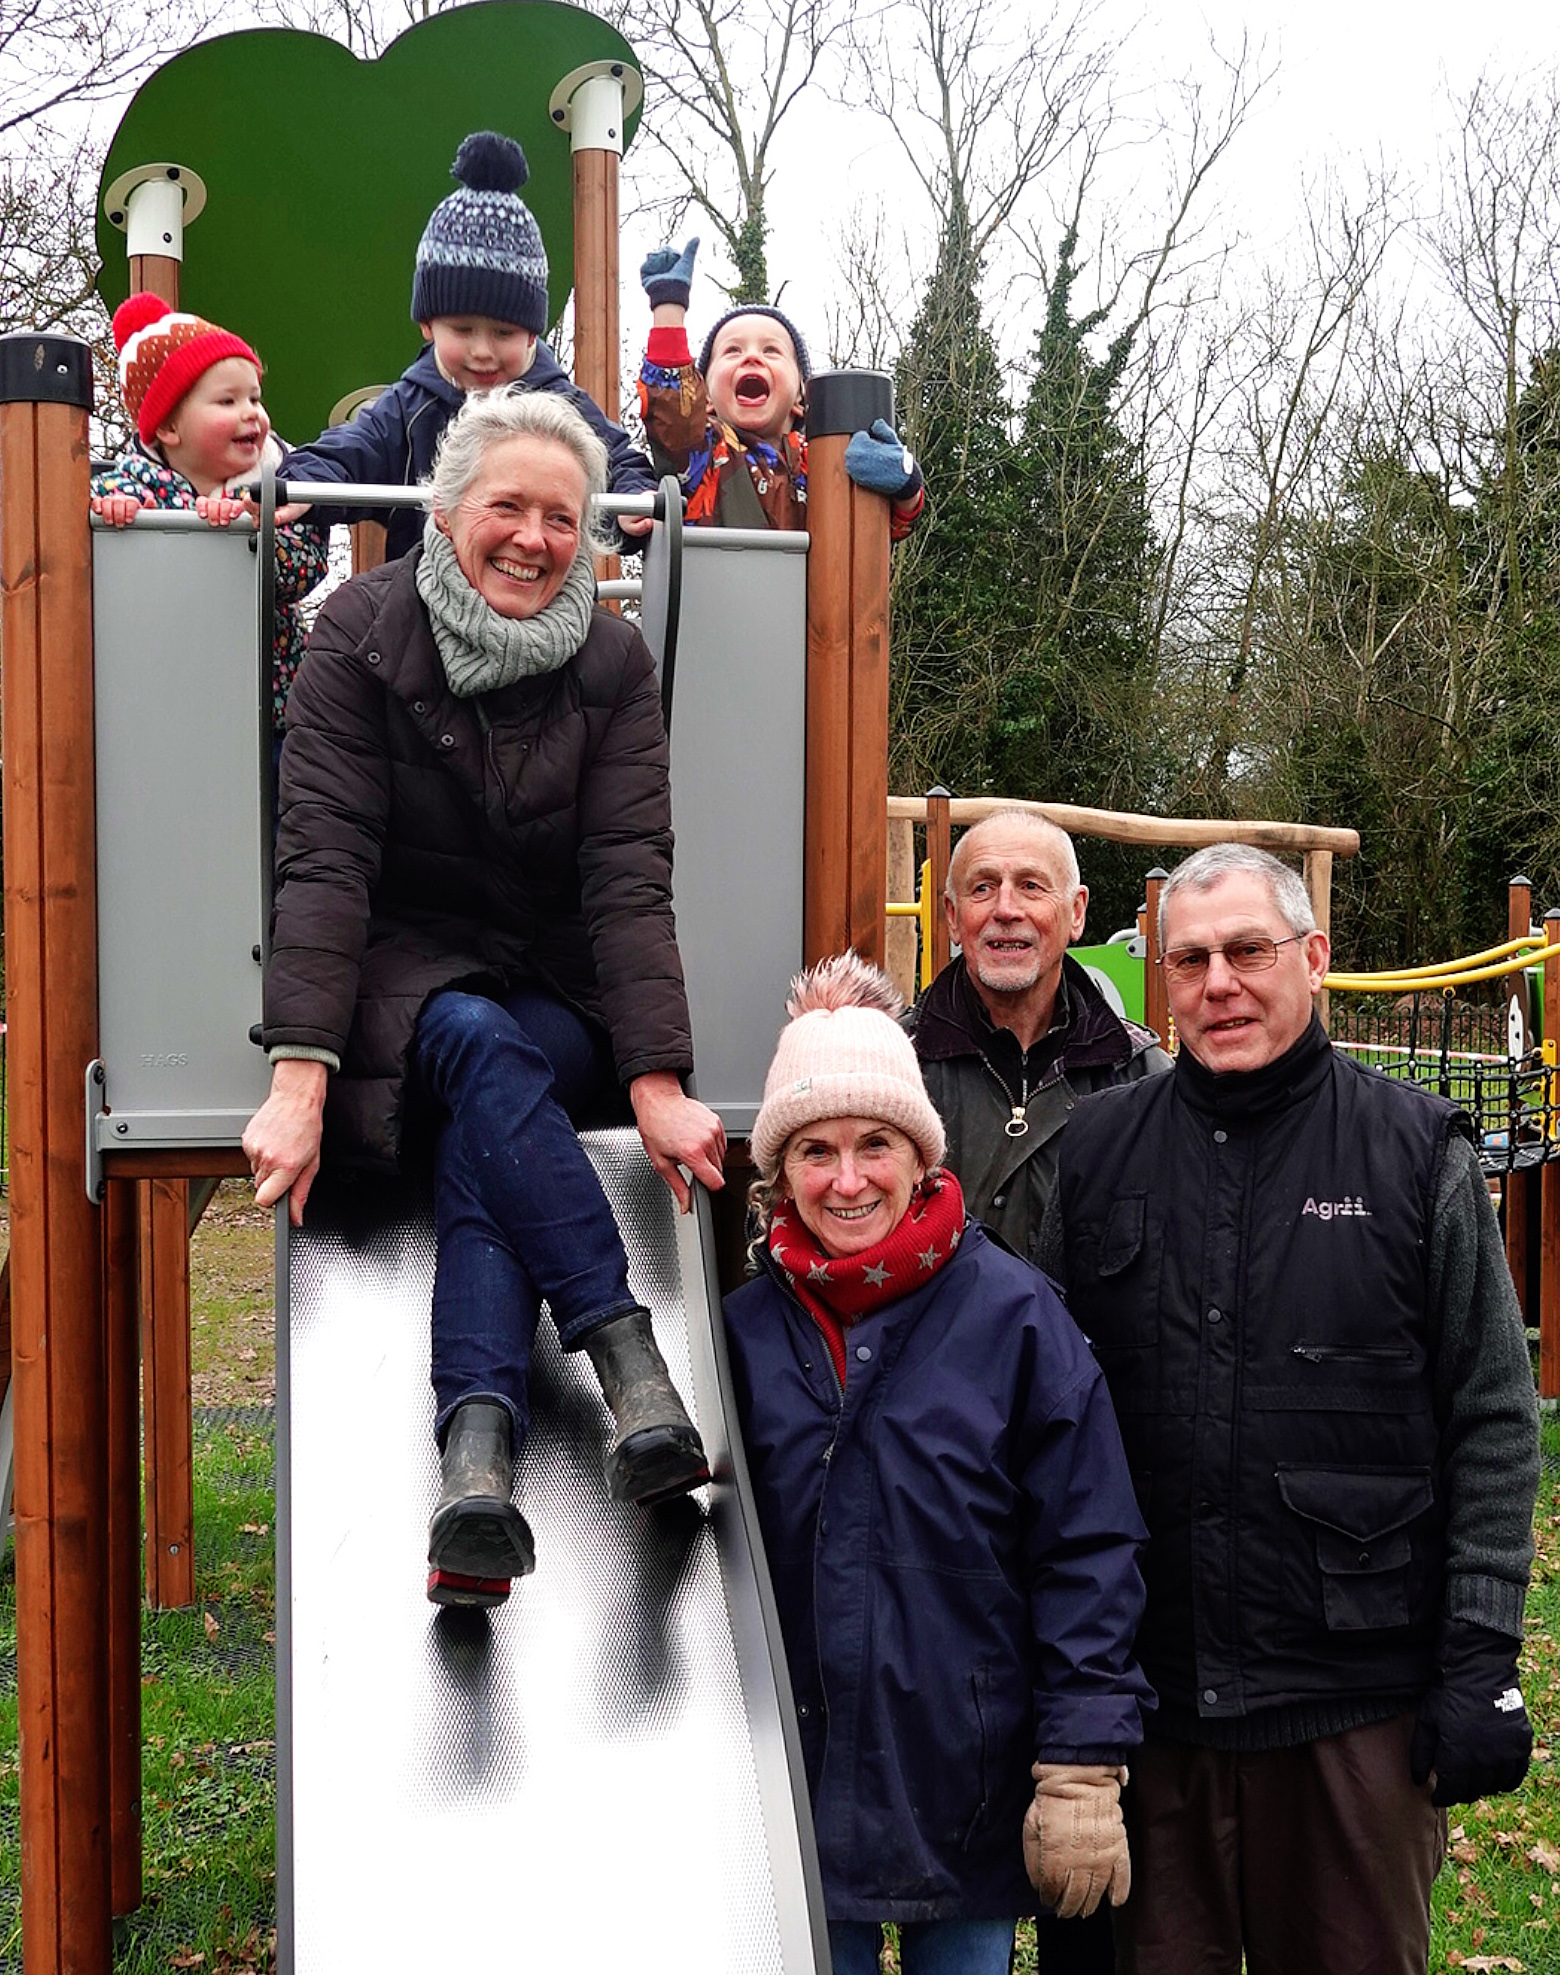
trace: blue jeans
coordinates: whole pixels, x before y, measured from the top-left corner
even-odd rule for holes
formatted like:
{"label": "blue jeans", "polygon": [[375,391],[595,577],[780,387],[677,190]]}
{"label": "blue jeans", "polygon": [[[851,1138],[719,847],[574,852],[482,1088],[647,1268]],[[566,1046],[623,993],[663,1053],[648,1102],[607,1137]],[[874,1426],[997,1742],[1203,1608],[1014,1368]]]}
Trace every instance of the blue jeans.
{"label": "blue jeans", "polygon": [[475,1397],[500,1400],[511,1413],[517,1452],[530,1420],[526,1385],[541,1300],[546,1299],[565,1349],[577,1348],[591,1329],[638,1306],[629,1288],[624,1246],[599,1181],[577,1137],[573,1121],[616,1088],[609,1049],[579,1015],[546,994],[527,987],[498,999],[448,990],[432,996],[420,1012],[413,1043],[413,1064],[434,1113],[434,1206],[437,1253],[432,1311],[432,1371],[439,1436],[456,1406]]}
{"label": "blue jeans", "polygon": [[[901,1975],[1008,1975],[1016,1921],[1010,1920],[940,1921],[899,1925]],[[878,1923],[830,1921],[828,1927],[834,1975],[878,1975],[883,1931]]]}

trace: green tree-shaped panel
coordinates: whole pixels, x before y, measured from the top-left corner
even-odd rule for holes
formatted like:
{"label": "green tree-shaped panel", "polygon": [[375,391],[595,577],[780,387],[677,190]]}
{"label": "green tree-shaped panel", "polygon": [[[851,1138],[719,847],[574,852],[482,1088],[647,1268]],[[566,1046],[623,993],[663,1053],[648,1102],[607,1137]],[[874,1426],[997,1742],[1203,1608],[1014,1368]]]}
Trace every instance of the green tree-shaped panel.
{"label": "green tree-shaped panel", "polygon": [[588,62],[615,61],[638,67],[630,45],[603,20],[558,0],[486,0],[430,17],[402,35],[376,60],[366,63],[329,38],[290,30],[252,30],[201,42],[162,66],[139,90],[118,127],[103,170],[99,204],[100,293],[111,311],[129,292],[126,240],[101,211],[101,193],[119,174],[144,163],[173,162],[196,171],[208,187],[207,208],[185,232],[181,304],[248,338],[267,365],[266,400],[275,428],[295,445],[315,436],[339,398],[356,388],[394,381],[419,347],[409,307],[415,248],[433,206],[456,187],[448,171],[462,137],[477,129],[498,129],[522,142],[531,170],[523,195],[540,224],[549,259],[551,316],[556,320],[572,284],[572,174],[569,136],[551,123],[548,97],[561,78]]}

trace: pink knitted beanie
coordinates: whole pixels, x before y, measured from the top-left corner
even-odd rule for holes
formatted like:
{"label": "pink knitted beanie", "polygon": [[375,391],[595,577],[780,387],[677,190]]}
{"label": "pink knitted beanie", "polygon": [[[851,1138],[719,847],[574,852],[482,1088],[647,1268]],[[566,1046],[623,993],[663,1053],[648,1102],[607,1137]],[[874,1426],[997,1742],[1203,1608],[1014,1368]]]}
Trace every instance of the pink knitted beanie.
{"label": "pink knitted beanie", "polygon": [[840,1117],[872,1119],[896,1126],[914,1141],[928,1170],[940,1164],[947,1144],[942,1122],[928,1095],[912,1043],[895,1019],[904,1005],[887,977],[852,952],[825,960],[793,981],[786,1005],[790,1021],[781,1032],[765,1085],[764,1098],[751,1135],[751,1151],[762,1178],[774,1181],[788,1139],[805,1126]]}

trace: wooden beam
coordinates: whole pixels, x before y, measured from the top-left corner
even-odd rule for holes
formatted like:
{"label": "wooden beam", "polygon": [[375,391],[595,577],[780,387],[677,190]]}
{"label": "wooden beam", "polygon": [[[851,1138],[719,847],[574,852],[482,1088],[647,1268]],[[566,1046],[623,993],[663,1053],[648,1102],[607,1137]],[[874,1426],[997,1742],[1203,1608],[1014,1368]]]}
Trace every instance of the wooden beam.
{"label": "wooden beam", "polygon": [[892,412],[890,380],[875,373],[833,372],[813,376],[808,392],[807,751],[804,835],[804,951],[808,963],[850,947],[879,965],[883,957],[887,830],[889,505],[885,498],[854,486],[845,472],[844,453],[851,433]]}
{"label": "wooden beam", "polygon": [[[616,150],[586,147],[572,152],[574,241],[574,381],[592,397],[608,419],[616,423],[620,418],[619,229],[620,158]],[[613,580],[621,573],[618,556],[597,557],[598,579]]]}
{"label": "wooden beam", "polygon": [[108,1975],[112,1961],[107,1600],[107,1420],[101,1238],[98,1212],[86,1195],[83,1074],[97,1052],[92,596],[89,512],[91,370],[89,349],[75,338],[19,332],[0,339],[0,641],[3,665],[6,968],[11,1159],[11,1256],[21,1840],[21,1917],[26,1975]]}
{"label": "wooden beam", "polygon": [[[1026,809],[1041,815],[1072,834],[1155,847],[1197,848],[1215,842],[1238,841],[1277,851],[1327,850],[1344,857],[1357,855],[1360,842],[1358,831],[1270,821],[1230,821],[1160,817],[998,797],[954,798],[951,803],[951,822],[968,826],[999,809]],[[926,798],[911,796],[889,796],[888,815],[926,821]]]}
{"label": "wooden beam", "polygon": [[934,895],[932,922],[933,930],[933,978],[946,967],[951,956],[951,935],[943,903],[952,853],[952,839],[949,794],[939,787],[930,791],[926,800],[927,822],[927,853],[930,865],[929,885]]}
{"label": "wooden beam", "polygon": [[1147,874],[1145,891],[1146,903],[1144,918],[1145,955],[1144,962],[1144,1024],[1159,1036],[1162,1046],[1169,1049],[1171,1040],[1171,1027],[1164,973],[1160,964],[1159,911],[1160,895],[1169,874],[1161,867],[1156,866]]}
{"label": "wooden beam", "polygon": [[[1542,1166],[1540,1192],[1540,1339],[1538,1393],[1544,1399],[1560,1398],[1560,1162],[1551,1159]],[[1560,963],[1544,966],[1543,1008],[1546,1055],[1553,1066],[1553,1052],[1560,1039]],[[1560,1069],[1553,1069],[1546,1081],[1545,1129],[1550,1136],[1560,1133]],[[1548,944],[1560,943],[1560,909],[1545,913],[1544,932]]]}
{"label": "wooden beam", "polygon": [[[907,1005],[914,1000],[917,992],[917,933],[915,919],[897,915],[887,921],[885,929],[885,970]],[[886,888],[890,904],[915,903],[917,876],[913,824],[901,819],[888,828]]]}
{"label": "wooden beam", "polygon": [[[1513,1283],[1525,1318],[1532,1308],[1532,1291],[1528,1276],[1529,1211],[1532,1191],[1529,1172],[1510,1167],[1502,1182],[1502,1211],[1505,1252]],[[1526,971],[1519,966],[1503,983],[1510,1030],[1514,1016],[1520,1024],[1525,1047],[1531,1042],[1532,1032],[1530,989]],[[1532,896],[1530,880],[1519,874],[1508,881],[1508,938],[1526,937],[1531,931]],[[1514,1098],[1508,1120],[1508,1150],[1514,1157],[1524,1108]]]}
{"label": "wooden beam", "polygon": [[157,296],[175,310],[179,308],[181,263],[178,258],[160,254],[146,254],[128,256],[130,293],[149,292]]}
{"label": "wooden beam", "polygon": [[[1333,852],[1324,848],[1306,851],[1304,858],[1304,879],[1318,929],[1330,938],[1331,902],[1333,867]],[[1330,1010],[1330,995],[1324,985],[1314,997],[1314,1006],[1324,1028],[1328,1025]]]}
{"label": "wooden beam", "polygon": [[189,1306],[189,1198],[186,1180],[162,1178],[140,1184],[142,1409],[144,1417],[146,1598],[153,1610],[184,1608],[195,1602],[193,1539],[193,1480]]}
{"label": "wooden beam", "polygon": [[137,1187],[133,1182],[109,1182],[102,1207],[106,1374],[108,1401],[108,1558],[110,1835],[112,1912],[117,1916],[135,1911],[142,1899],[141,1738],[141,1472]]}
{"label": "wooden beam", "polygon": [[196,1149],[105,1151],[102,1160],[105,1175],[111,1179],[181,1179],[249,1177],[249,1164],[241,1150],[237,1146]]}

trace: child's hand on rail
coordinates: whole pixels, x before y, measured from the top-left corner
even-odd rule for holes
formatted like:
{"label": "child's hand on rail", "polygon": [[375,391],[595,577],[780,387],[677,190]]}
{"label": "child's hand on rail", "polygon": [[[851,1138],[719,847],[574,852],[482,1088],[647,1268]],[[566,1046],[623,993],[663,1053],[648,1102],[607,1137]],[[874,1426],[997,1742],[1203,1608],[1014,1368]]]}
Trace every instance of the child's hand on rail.
{"label": "child's hand on rail", "polygon": [[121,528],[132,523],[137,512],[154,504],[150,501],[134,494],[117,493],[105,495],[92,495],[91,500],[92,512],[109,522],[114,527]]}
{"label": "child's hand on rail", "polygon": [[222,494],[197,496],[195,508],[198,515],[213,527],[226,527],[248,511],[243,498]]}
{"label": "child's hand on rail", "polygon": [[[278,507],[275,512],[275,524],[279,527],[286,526],[301,519],[311,511],[311,503],[293,502]],[[260,523],[260,505],[247,488],[241,496],[244,511],[251,515],[258,529]]]}
{"label": "child's hand on rail", "polygon": [[645,537],[649,535],[654,525],[653,517],[648,515],[641,516],[621,514],[616,517],[618,526],[624,535],[634,537]]}

